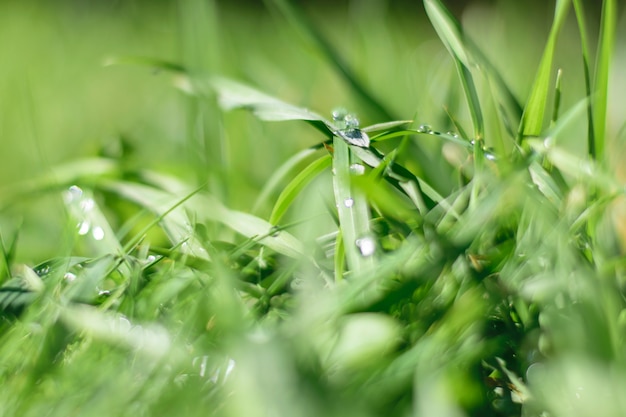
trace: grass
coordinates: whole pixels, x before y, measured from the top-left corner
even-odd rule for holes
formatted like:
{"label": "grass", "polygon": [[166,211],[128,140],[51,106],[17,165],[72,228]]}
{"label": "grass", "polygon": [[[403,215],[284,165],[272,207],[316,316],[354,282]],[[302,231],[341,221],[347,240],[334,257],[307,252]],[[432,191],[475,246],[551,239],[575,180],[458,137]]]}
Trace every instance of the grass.
{"label": "grass", "polygon": [[[618,12],[615,1],[605,0],[599,21],[592,24],[580,1],[557,1],[544,38],[537,37],[533,59],[525,58],[524,72],[536,75],[522,82],[473,33],[481,28],[465,24],[439,0],[423,0],[432,31],[422,30],[431,53],[425,67],[409,68],[426,78],[446,81],[409,90],[411,77],[371,82],[367,77],[403,60],[396,46],[421,41],[393,11],[362,33],[363,18],[382,15],[377,7],[328,12],[267,0],[268,16],[204,2],[155,6],[146,22],[166,21],[174,10],[178,25],[181,55],[119,53],[105,70],[134,76],[120,79],[125,96],[135,76],[150,78],[146,67],[159,73],[137,91],[164,101],[150,106],[135,97],[133,114],[146,122],[79,156],[64,157],[49,149],[75,144],[83,134],[59,139],[36,109],[49,109],[37,74],[17,97],[30,102],[21,114],[36,125],[30,135],[40,166],[5,177],[0,193],[0,415],[117,415],[460,416],[618,416],[626,414],[621,394],[626,387],[624,265],[626,207],[623,182],[607,151],[623,137],[613,131],[608,95],[615,72]],[[292,51],[303,60],[276,65],[272,55]],[[350,116],[330,114],[340,104],[363,116],[360,125]],[[257,18],[257,39],[230,31],[244,29]],[[203,36],[221,45],[205,57]],[[401,39],[375,51],[366,48],[394,36]],[[116,8],[101,10],[102,26],[119,24],[107,17]],[[534,15],[516,4],[498,12]],[[20,132],[11,122],[3,133],[12,138]],[[361,44],[349,36],[352,29],[367,39]],[[109,116],[123,124],[111,107],[102,106]],[[591,44],[599,39],[594,66]]]}

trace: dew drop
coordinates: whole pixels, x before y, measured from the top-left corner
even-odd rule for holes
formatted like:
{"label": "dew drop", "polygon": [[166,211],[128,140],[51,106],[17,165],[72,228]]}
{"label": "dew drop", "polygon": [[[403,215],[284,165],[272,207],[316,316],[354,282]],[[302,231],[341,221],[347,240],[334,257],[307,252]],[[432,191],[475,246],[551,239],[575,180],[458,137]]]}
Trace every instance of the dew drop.
{"label": "dew drop", "polygon": [[353,207],[354,203],[354,199],[350,197],[344,200],[344,206],[348,208],[349,208]]}
{"label": "dew drop", "polygon": [[71,185],[68,189],[64,194],[64,201],[69,204],[75,201],[77,201],[81,198],[83,194],[83,190],[79,187],[75,185]]}
{"label": "dew drop", "polygon": [[92,232],[92,235],[95,240],[99,241],[103,239],[105,234],[105,233],[101,226],[100,228],[99,226],[94,228]]}
{"label": "dew drop", "polygon": [[347,114],[344,119],[345,123],[347,129],[355,129],[359,127],[359,123],[360,123],[358,119],[355,115],[351,114]]}
{"label": "dew drop", "polygon": [[459,137],[459,134],[456,132],[452,131],[448,131],[446,134],[452,137],[457,138]]}
{"label": "dew drop", "polygon": [[351,173],[355,175],[363,175],[365,171],[365,167],[361,164],[355,163],[353,164],[351,164],[349,168]]}
{"label": "dew drop", "polygon": [[419,126],[417,130],[420,133],[432,133],[433,131],[431,126],[427,124],[423,124]]}
{"label": "dew drop", "polygon": [[373,238],[369,237],[365,237],[356,240],[355,244],[359,249],[362,256],[368,257],[374,254],[376,248],[376,244]]}
{"label": "dew drop", "polygon": [[332,117],[334,121],[343,121],[347,115],[348,114],[346,109],[341,107],[334,109],[332,112]]}
{"label": "dew drop", "polygon": [[76,280],[76,275],[70,272],[66,272],[68,273],[65,273],[63,278],[68,282],[72,282]]}
{"label": "dew drop", "polygon": [[548,136],[548,137],[544,139],[543,144],[546,149],[550,148],[552,147],[554,143],[554,139],[552,137]]}
{"label": "dew drop", "polygon": [[91,227],[90,223],[87,221],[83,221],[79,223],[77,227],[78,229],[78,234],[81,235],[86,235],[89,231]]}
{"label": "dew drop", "polygon": [[99,290],[98,293],[99,296],[107,297],[110,296],[111,292],[108,290]]}
{"label": "dew drop", "polygon": [[94,200],[90,198],[86,199],[85,199],[80,202],[80,208],[85,212],[91,211],[94,208],[95,204]]}

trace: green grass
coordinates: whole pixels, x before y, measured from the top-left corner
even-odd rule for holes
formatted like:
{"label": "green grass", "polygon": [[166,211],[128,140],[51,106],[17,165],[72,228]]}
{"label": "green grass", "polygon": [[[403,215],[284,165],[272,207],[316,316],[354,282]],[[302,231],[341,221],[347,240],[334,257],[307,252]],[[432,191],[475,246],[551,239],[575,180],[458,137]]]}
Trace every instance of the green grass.
{"label": "green grass", "polygon": [[[56,9],[0,5],[23,20],[34,19],[41,25],[27,28],[0,24],[0,31],[19,35],[39,54],[2,69],[8,79],[31,67],[23,84],[0,86],[19,105],[3,107],[2,137],[7,145],[0,189],[0,415],[39,416],[281,415],[290,416],[622,416],[626,373],[624,274],[626,245],[624,179],[610,157],[623,135],[613,131],[625,104],[608,98],[612,80],[618,80],[618,4],[606,0],[595,18],[580,1],[556,1],[542,27],[545,5],[534,9],[518,4],[466,8],[463,22],[439,0],[424,0],[422,9],[387,10],[380,1],[352,8],[323,9],[270,0],[253,10],[199,1],[178,4],[105,6],[79,26],[58,26],[58,22],[77,22],[80,11],[73,2]],[[521,44],[519,49],[488,43],[482,34],[490,30]],[[361,117],[360,125],[330,113],[340,105]],[[48,67],[30,66],[45,61],[45,38],[56,39]],[[91,102],[96,108],[77,121],[70,116]]]}

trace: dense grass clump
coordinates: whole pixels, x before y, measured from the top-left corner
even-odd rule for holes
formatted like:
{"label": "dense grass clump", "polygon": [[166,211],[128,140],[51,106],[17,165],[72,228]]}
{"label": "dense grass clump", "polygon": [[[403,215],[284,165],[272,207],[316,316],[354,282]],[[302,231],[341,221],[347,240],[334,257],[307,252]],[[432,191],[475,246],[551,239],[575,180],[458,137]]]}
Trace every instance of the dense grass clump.
{"label": "dense grass clump", "polygon": [[[474,39],[440,0],[423,0],[424,10],[439,40],[435,86],[408,92],[388,82],[401,104],[419,96],[417,108],[400,109],[364,80],[373,74],[337,42],[329,42],[336,25],[326,31],[313,10],[299,9],[285,0],[267,0],[266,6],[289,37],[287,49],[302,41],[319,62],[323,100],[317,101],[304,80],[299,87],[311,93],[311,103],[331,101],[345,93],[345,99],[320,112],[287,103],[294,91],[271,95],[249,85],[271,79],[275,67],[259,57],[252,69],[229,70],[225,51],[206,52],[202,38],[229,46],[228,27],[219,28],[220,13],[245,26],[247,18],[209,2],[188,2],[178,8],[182,58],[119,56],[105,60],[110,71],[133,71],[146,66],[171,78],[184,112],[160,115],[180,128],[183,145],[173,147],[169,164],[143,164],[137,140],[122,134],[92,155],[47,167],[45,171],[0,189],[0,415],[33,416],[169,415],[266,416],[625,416],[622,392],[626,389],[625,298],[626,203],[621,172],[613,167],[624,133],[615,133],[610,96],[618,16],[616,1],[604,0],[596,23],[580,0],[558,0],[537,67],[526,63],[525,71],[535,74],[521,94],[493,52]],[[45,232],[19,227],[20,210],[33,204],[50,204],[50,213],[35,210],[59,231],[45,259],[27,251],[20,238],[51,240]],[[579,34],[577,61],[560,55],[559,34]],[[371,42],[398,35],[379,22],[372,25]],[[392,49],[372,64],[372,73],[399,60]],[[564,81],[569,72],[578,74],[578,84]],[[354,13],[379,13],[364,6]],[[333,97],[333,83],[344,89]],[[587,27],[598,28],[597,38]]]}

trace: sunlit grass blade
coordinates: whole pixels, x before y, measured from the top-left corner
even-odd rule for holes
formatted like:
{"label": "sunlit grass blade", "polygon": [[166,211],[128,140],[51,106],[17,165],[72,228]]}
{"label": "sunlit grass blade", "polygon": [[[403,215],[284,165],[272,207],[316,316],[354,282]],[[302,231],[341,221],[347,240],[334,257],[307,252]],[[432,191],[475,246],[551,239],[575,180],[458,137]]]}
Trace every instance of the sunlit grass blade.
{"label": "sunlit grass blade", "polygon": [[607,122],[606,118],[608,101],[608,93],[609,73],[614,52],[617,20],[617,2],[614,0],[604,0],[603,4],[600,31],[600,36],[596,66],[594,85],[594,93],[593,98],[594,104],[594,114],[595,148],[593,155],[599,160],[603,160],[606,139],[605,135]]}
{"label": "sunlit grass blade", "polygon": [[528,100],[526,104],[518,132],[518,141],[522,140],[524,136],[539,136],[542,132],[546,106],[550,85],[549,87],[552,71],[552,64],[555,52],[557,38],[566,18],[570,3],[570,0],[557,0],[553,22],[545,49],[542,56]]}
{"label": "sunlit grass blade", "polygon": [[466,50],[463,39],[461,28],[448,11],[439,0],[424,0],[425,8],[433,26],[437,32],[440,38],[454,59],[457,70],[466,99],[474,128],[474,139],[479,140],[484,139],[484,122],[478,97],[470,69],[472,64]]}
{"label": "sunlit grass blade", "polygon": [[369,209],[365,200],[365,196],[353,187],[350,180],[350,148],[346,142],[339,137],[335,137],[334,144],[333,171],[334,171],[333,184],[334,192],[342,238],[348,269],[353,272],[358,273],[371,266],[376,247],[376,242],[370,234],[369,217]]}
{"label": "sunlit grass blade", "polygon": [[312,163],[301,171],[284,189],[277,199],[269,219],[269,223],[276,225],[282,218],[293,201],[299,194],[305,186],[315,178],[323,171],[331,165],[331,159],[329,155],[325,155]]}

